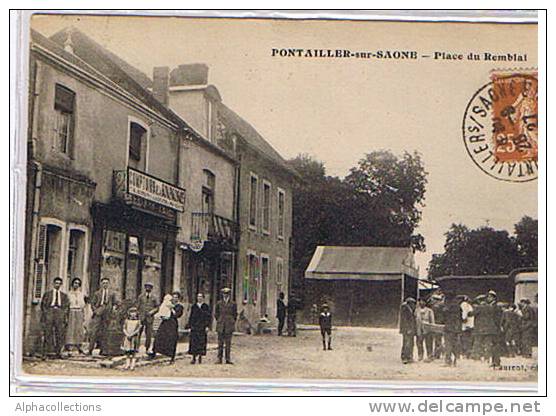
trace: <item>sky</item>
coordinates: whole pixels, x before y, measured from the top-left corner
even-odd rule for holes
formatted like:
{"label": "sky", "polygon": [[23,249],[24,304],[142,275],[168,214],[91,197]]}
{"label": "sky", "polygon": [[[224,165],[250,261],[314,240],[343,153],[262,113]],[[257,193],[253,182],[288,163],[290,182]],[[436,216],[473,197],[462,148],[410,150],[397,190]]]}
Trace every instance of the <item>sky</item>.
{"label": "sky", "polygon": [[[461,127],[465,109],[473,94],[488,81],[492,71],[518,67],[528,69],[537,67],[537,27],[533,25],[369,22],[209,19],[146,17],[65,16],[34,16],[31,27],[48,36],[67,26],[77,28],[151,77],[153,67],[205,62],[210,67],[209,82],[218,88],[224,103],[248,120],[286,160],[304,152],[324,162],[328,174],[343,177],[367,153],[375,150],[388,149],[399,155],[404,151],[421,153],[428,176],[428,182],[422,221],[417,231],[425,237],[426,252],[415,254],[421,276],[425,276],[431,254],[443,252],[444,234],[454,222],[473,227],[487,225],[512,232],[513,226],[524,214],[537,218],[537,181],[522,183],[503,182],[486,175],[473,163],[464,146]],[[339,59],[272,56],[272,50],[288,48],[319,49],[348,49],[354,51],[416,51],[419,55],[485,53],[527,53],[527,61],[518,63],[484,61],[419,59],[414,60]]]}

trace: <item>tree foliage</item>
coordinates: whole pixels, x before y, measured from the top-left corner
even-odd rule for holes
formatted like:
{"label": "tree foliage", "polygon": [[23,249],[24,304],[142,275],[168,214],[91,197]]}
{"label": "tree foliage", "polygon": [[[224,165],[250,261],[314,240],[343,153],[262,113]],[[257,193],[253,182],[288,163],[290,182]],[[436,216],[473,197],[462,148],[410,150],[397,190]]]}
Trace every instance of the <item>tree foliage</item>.
{"label": "tree foliage", "polygon": [[293,256],[293,267],[297,275],[304,273],[317,245],[389,246],[411,247],[417,250],[424,250],[424,238],[414,232],[421,218],[427,174],[424,169],[420,155],[404,153],[400,158],[388,151],[379,151],[366,154],[344,179],[326,175],[325,165],[305,154],[301,154],[288,162],[300,175],[302,180],[295,190],[293,202],[293,233],[295,244]]}
{"label": "tree foliage", "polygon": [[443,254],[434,254],[429,264],[428,275],[431,278],[447,275],[471,275],[494,274],[506,274],[519,267],[537,267],[537,221],[525,216],[515,226],[515,236],[511,236],[506,230],[496,230],[490,227],[480,227],[476,229],[471,229],[461,224],[453,224],[445,235],[446,239]]}

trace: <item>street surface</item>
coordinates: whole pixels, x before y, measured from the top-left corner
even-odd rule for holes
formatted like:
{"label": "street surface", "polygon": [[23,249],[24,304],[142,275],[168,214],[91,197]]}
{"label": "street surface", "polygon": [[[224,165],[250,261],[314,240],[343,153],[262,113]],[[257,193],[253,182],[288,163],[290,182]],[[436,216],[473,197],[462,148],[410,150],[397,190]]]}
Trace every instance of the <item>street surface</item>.
{"label": "street surface", "polygon": [[[119,368],[101,368],[97,365],[87,366],[65,360],[47,361],[24,361],[23,370],[31,374],[64,375],[108,377],[119,376],[210,378],[312,379],[331,380],[336,379],[378,381],[440,381],[491,382],[498,381],[537,382],[536,359],[536,348],[533,359],[517,358],[502,358],[502,370],[494,370],[485,363],[469,360],[460,360],[456,368],[442,366],[442,360],[429,363],[419,362],[403,365],[400,360],[401,336],[394,329],[359,328],[339,327],[333,330],[332,351],[323,351],[319,330],[300,330],[297,337],[279,337],[275,335],[252,336],[248,335],[234,336],[232,350],[233,365],[216,365],[216,352],[214,344],[210,344],[208,353],[201,365],[191,365],[189,355],[182,356],[172,365],[162,362],[151,362],[147,366],[143,360],[133,373]],[[178,351],[185,351],[188,345],[180,343]]]}

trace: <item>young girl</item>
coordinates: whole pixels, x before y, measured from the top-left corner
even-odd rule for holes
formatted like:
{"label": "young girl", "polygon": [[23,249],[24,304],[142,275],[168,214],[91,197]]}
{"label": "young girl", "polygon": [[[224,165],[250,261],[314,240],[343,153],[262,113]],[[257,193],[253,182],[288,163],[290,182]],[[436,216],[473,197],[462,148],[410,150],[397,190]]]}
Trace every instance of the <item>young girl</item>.
{"label": "young girl", "polygon": [[138,352],[139,344],[139,336],[142,326],[139,316],[138,309],[133,307],[128,310],[128,316],[123,325],[124,339],[122,348],[126,355],[126,364],[124,368],[134,370],[136,359],[136,353]]}

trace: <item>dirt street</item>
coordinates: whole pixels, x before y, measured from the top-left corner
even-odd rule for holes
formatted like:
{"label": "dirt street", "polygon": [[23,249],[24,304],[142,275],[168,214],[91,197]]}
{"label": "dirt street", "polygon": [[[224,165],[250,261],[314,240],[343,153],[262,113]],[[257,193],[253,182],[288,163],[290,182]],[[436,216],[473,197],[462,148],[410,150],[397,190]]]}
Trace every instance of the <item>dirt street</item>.
{"label": "dirt street", "polygon": [[[202,365],[191,365],[187,356],[176,361],[174,365],[164,363],[142,366],[131,373],[118,368],[92,368],[65,361],[24,362],[23,368],[27,373],[34,374],[94,376],[106,377],[135,375],[144,377],[227,378],[295,379],[306,378],[326,380],[343,379],[374,381],[475,381],[489,382],[500,381],[537,382],[536,359],[512,358],[502,358],[502,369],[494,370],[485,363],[469,360],[459,360],[457,368],[443,367],[441,360],[430,363],[419,362],[403,365],[399,359],[401,339],[396,330],[340,327],[333,330],[333,351],[323,351],[319,331],[311,330],[299,331],[297,337],[279,337],[275,335],[253,336],[235,336],[233,340],[232,357],[235,365],[216,365],[216,350],[210,350]],[[520,367],[507,368],[512,365]]]}

